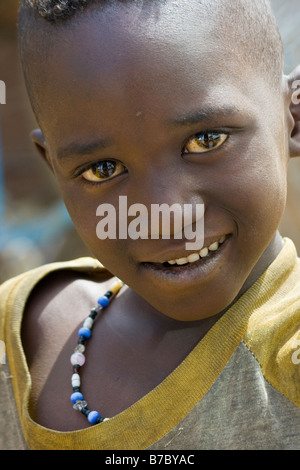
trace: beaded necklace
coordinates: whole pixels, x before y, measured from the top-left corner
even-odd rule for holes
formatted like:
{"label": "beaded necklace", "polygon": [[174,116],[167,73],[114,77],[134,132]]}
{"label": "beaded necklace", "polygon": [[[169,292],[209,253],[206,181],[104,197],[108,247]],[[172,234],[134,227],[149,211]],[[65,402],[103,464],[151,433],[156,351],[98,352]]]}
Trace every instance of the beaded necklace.
{"label": "beaded necklace", "polygon": [[98,305],[92,308],[89,316],[85,320],[78,332],[78,343],[70,359],[71,363],[73,366],[73,373],[71,381],[73,390],[73,392],[70,398],[74,409],[79,411],[86,416],[90,424],[97,424],[109,420],[109,418],[103,418],[98,411],[90,411],[87,407],[87,403],[84,399],[80,389],[81,382],[79,373],[80,369],[85,363],[85,358],[84,354],[86,341],[90,339],[92,334],[92,329],[99,312],[103,309],[107,307],[120,290],[123,284],[120,280],[116,280],[112,285],[108,291],[97,300]]}

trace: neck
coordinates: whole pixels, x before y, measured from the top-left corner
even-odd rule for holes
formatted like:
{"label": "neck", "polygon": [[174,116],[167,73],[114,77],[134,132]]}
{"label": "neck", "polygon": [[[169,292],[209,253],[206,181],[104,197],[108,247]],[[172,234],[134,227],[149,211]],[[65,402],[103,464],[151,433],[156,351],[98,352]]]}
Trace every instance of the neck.
{"label": "neck", "polygon": [[235,299],[233,303],[234,303],[255,283],[262,275],[266,270],[273,262],[279,254],[283,247],[283,240],[279,232],[277,231],[273,239],[254,267],[239,293]]}

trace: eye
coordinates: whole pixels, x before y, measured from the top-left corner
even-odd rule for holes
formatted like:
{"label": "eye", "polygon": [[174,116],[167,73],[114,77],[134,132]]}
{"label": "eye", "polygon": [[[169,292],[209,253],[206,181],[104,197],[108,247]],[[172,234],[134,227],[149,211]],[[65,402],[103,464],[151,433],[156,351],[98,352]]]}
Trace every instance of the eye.
{"label": "eye", "polygon": [[203,153],[211,151],[221,146],[228,140],[229,136],[228,134],[217,132],[204,132],[206,133],[201,133],[194,136],[188,140],[183,149],[183,153]]}
{"label": "eye", "polygon": [[82,177],[86,180],[90,182],[97,183],[106,181],[115,177],[127,170],[122,163],[115,161],[107,160],[103,160],[93,165],[88,169],[82,172]]}

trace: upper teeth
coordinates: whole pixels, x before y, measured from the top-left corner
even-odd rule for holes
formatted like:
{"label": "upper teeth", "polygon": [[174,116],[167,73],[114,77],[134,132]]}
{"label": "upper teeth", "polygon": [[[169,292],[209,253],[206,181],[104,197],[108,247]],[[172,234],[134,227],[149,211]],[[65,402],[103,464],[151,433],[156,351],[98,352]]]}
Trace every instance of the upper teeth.
{"label": "upper teeth", "polygon": [[193,263],[197,261],[201,258],[203,258],[207,257],[210,251],[212,252],[217,251],[220,245],[220,244],[225,243],[224,242],[226,238],[224,235],[221,239],[213,243],[209,246],[202,249],[200,252],[194,253],[185,258],[183,258],[167,261],[171,265],[182,265],[190,263]]}

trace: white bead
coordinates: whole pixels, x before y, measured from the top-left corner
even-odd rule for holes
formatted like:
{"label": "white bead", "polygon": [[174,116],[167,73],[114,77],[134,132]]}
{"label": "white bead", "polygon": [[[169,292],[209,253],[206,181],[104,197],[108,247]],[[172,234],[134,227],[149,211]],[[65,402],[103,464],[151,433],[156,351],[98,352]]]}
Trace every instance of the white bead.
{"label": "white bead", "polygon": [[80,400],[76,402],[73,406],[74,409],[80,411],[87,406],[87,402],[84,400]]}
{"label": "white bead", "polygon": [[80,378],[79,374],[75,374],[77,373],[73,374],[71,379],[72,387],[79,387],[81,382],[80,383]]}
{"label": "white bead", "polygon": [[77,364],[81,366],[84,365],[85,361],[85,356],[81,353],[77,352],[73,354],[72,355],[70,359],[72,365],[77,365]]}
{"label": "white bead", "polygon": [[84,353],[85,351],[85,346],[83,344],[79,344],[75,347],[74,352],[74,353],[81,352],[79,353]]}
{"label": "white bead", "polygon": [[92,318],[88,317],[88,319],[87,317],[83,324],[83,328],[86,328],[91,329],[93,325],[94,322]]}

